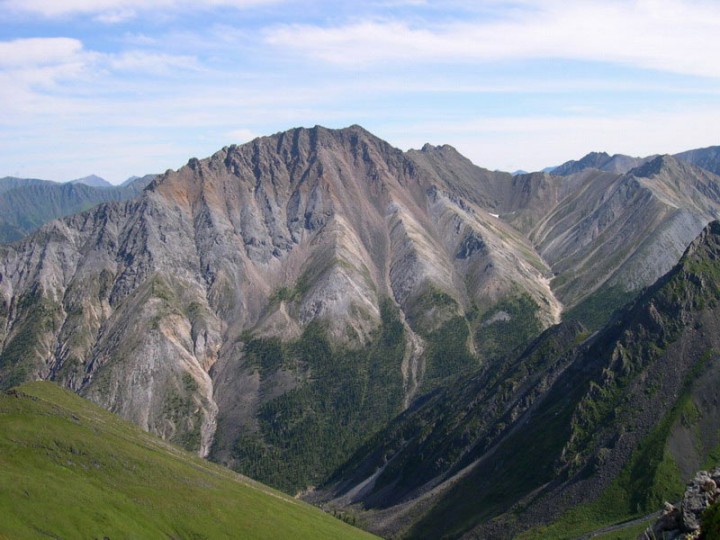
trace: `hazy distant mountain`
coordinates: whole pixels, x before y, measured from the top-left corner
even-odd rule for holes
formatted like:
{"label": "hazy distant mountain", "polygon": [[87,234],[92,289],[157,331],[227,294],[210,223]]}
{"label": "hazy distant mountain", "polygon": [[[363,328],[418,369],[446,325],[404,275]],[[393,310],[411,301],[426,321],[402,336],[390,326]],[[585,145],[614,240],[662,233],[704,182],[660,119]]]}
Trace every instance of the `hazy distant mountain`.
{"label": "hazy distant mountain", "polygon": [[94,175],[91,175],[73,180],[68,183],[77,184],[82,184],[87,185],[93,187],[114,187],[111,183],[104,179],[98,176]]}
{"label": "hazy distant mountain", "polygon": [[704,148],[691,150],[677,154],[673,156],[680,160],[685,161],[712,172],[716,174],[720,174],[720,146],[715,146]]}
{"label": "hazy distant mountain", "polygon": [[53,185],[57,183],[45,180],[20,178],[14,177],[4,177],[0,179],[0,194],[15,188],[34,185]]}
{"label": "hazy distant mountain", "polygon": [[573,160],[566,162],[559,166],[551,168],[549,172],[556,175],[565,176],[582,171],[589,168],[618,173],[625,173],[638,166],[655,157],[653,156],[641,158],[618,154],[611,156],[604,152],[592,152],[577,161]]}
{"label": "hazy distant mountain", "polygon": [[[557,167],[549,167],[542,172],[551,172],[556,175],[565,176],[590,168],[613,172],[625,173],[657,157],[656,155],[641,158],[618,154],[611,156],[604,152],[591,152],[579,160],[571,160]],[[690,150],[673,155],[676,159],[686,162],[716,174],[720,174],[720,145],[706,148]]]}
{"label": "hazy distant mountain", "polygon": [[125,187],[134,186],[134,189],[141,191],[151,182],[159,175],[153,174],[149,174],[141,177],[137,176],[132,176],[120,184],[121,187]]}

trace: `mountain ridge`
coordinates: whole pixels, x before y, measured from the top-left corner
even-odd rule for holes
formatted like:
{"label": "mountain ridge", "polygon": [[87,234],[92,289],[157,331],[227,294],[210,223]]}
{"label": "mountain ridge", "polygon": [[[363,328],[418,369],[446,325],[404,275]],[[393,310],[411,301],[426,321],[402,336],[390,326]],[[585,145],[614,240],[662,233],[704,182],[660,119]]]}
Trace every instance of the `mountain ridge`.
{"label": "mountain ridge", "polygon": [[[297,128],[224,149],[154,178],[137,199],[105,204],[49,224],[15,244],[0,246],[0,388],[37,377],[56,381],[163,438],[294,494],[323,483],[392,422],[417,421],[439,457],[403,486],[394,485],[394,467],[418,458],[397,458],[385,471],[385,489],[410,496],[420,488],[443,496],[432,501],[452,501],[466,481],[454,477],[491,447],[516,453],[532,443],[534,432],[510,427],[541,410],[545,423],[555,411],[542,408],[549,387],[557,389],[573,364],[579,383],[586,384],[576,349],[590,335],[577,321],[593,320],[600,329],[613,312],[669,270],[705,225],[719,214],[718,176],[665,155],[626,174],[588,169],[566,176],[538,173],[514,176],[477,167],[448,144],[403,152],[358,126],[337,130]],[[462,390],[470,403],[487,405],[488,418],[478,419],[473,407],[462,413],[470,428],[443,439],[431,434],[443,411],[457,414],[447,389]],[[387,528],[410,531],[429,524],[412,509],[406,528],[388,511]],[[582,465],[597,448],[587,441],[576,448],[557,438]],[[572,464],[543,458],[533,482]],[[560,392],[561,419],[569,420],[577,403]],[[470,433],[484,433],[482,443],[472,450],[465,445]],[[506,497],[487,507],[486,515],[505,511]],[[546,453],[554,460],[563,449],[551,446]],[[440,470],[451,482],[433,485]]]}

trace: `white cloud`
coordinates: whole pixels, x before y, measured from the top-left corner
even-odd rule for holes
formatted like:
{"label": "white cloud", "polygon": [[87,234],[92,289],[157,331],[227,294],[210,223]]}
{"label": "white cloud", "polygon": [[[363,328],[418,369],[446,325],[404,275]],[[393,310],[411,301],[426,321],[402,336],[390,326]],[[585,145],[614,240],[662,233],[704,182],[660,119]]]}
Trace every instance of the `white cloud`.
{"label": "white cloud", "polygon": [[0,68],[11,68],[15,67],[59,64],[77,60],[82,50],[82,43],[77,39],[61,37],[63,38],[41,38],[19,39],[0,43]]}
{"label": "white cloud", "polygon": [[339,26],[299,25],[280,26],[268,31],[265,38],[267,43],[335,64],[348,67],[369,66],[391,61],[412,63],[497,61],[513,59],[571,59],[621,63],[644,68],[714,77],[720,76],[720,3],[696,0],[588,0],[569,3],[555,0],[541,0],[537,2],[520,2],[523,8],[508,9],[503,17],[437,24],[386,20],[367,20]]}
{"label": "white cloud", "polygon": [[135,18],[137,14],[135,10],[127,8],[102,12],[95,17],[96,21],[106,24],[118,24]]}
{"label": "white cloud", "polygon": [[116,55],[107,55],[107,64],[111,69],[119,71],[129,71],[137,73],[166,74],[172,71],[183,70],[201,70],[196,57],[185,55],[174,55],[148,52],[139,50],[132,50]]}
{"label": "white cloud", "polygon": [[1,0],[0,7],[11,11],[37,14],[47,17],[59,17],[78,14],[93,15],[99,22],[114,23],[123,21],[133,17],[137,12],[164,9],[177,9],[181,8],[192,9],[217,6],[224,6],[242,9],[267,4],[277,3],[283,0]]}

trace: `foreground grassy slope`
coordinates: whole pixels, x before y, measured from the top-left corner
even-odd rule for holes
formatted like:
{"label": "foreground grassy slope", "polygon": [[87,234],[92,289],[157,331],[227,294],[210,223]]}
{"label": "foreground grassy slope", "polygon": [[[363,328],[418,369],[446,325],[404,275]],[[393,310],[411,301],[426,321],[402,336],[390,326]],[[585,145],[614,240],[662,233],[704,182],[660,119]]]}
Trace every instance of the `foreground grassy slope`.
{"label": "foreground grassy slope", "polygon": [[314,508],[169,445],[52,383],[37,382],[26,384],[0,396],[0,538],[164,538],[200,539],[205,538],[371,538],[369,534],[354,528]]}

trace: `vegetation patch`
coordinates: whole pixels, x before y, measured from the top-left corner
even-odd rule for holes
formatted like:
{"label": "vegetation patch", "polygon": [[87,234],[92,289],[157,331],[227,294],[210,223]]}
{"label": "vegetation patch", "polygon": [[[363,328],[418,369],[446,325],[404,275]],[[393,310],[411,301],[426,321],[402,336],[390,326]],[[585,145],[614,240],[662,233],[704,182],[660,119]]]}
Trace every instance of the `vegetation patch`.
{"label": "vegetation patch", "polygon": [[33,367],[42,361],[44,354],[38,347],[41,338],[47,333],[56,331],[58,323],[57,318],[60,306],[43,296],[39,289],[35,289],[20,298],[17,305],[18,313],[16,326],[11,330],[11,335],[0,356],[0,390],[6,390],[25,381],[30,377]]}
{"label": "vegetation patch", "polygon": [[440,328],[424,336],[427,343],[425,354],[426,367],[422,387],[423,391],[431,389],[449,378],[479,367],[478,360],[468,349],[469,331],[468,324],[465,318],[460,316],[454,316],[443,324]]}
{"label": "vegetation patch", "polygon": [[598,330],[606,324],[617,310],[629,302],[637,293],[625,291],[620,285],[615,285],[602,288],[590,295],[563,315],[563,319],[569,321],[578,321],[591,331]]}
{"label": "vegetation patch", "polygon": [[299,339],[285,343],[275,339],[250,339],[245,346],[245,353],[264,379],[280,369],[295,371],[298,379],[306,383],[265,403],[258,414],[259,430],[255,433],[243,433],[234,441],[233,454],[236,470],[289,492],[294,492],[320,483],[369,437],[402,409],[403,385],[401,366],[405,350],[405,335],[399,312],[389,298],[381,302],[381,325],[370,343],[364,349],[352,350],[333,346],[320,323],[311,323]]}
{"label": "vegetation patch", "polygon": [[519,296],[505,299],[500,302],[490,311],[484,314],[475,333],[478,351],[483,359],[490,363],[511,356],[541,333],[542,327],[537,317],[539,306],[527,293]]}

